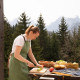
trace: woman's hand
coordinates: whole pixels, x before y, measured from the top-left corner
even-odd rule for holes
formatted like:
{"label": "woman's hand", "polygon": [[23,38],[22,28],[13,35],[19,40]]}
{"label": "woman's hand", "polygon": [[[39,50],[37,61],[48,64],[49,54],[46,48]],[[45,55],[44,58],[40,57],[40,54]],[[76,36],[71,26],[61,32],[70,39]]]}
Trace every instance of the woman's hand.
{"label": "woman's hand", "polygon": [[35,67],[33,63],[29,62],[28,65],[30,67]]}
{"label": "woman's hand", "polygon": [[45,67],[44,66],[37,63],[36,66],[41,68]]}

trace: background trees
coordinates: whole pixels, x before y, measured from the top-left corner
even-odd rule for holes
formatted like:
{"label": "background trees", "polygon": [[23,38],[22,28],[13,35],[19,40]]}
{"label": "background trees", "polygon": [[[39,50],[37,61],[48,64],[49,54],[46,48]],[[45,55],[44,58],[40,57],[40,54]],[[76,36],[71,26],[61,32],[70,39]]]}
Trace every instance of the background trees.
{"label": "background trees", "polygon": [[14,38],[19,35],[22,34],[24,34],[26,29],[27,29],[30,24],[30,18],[27,17],[29,16],[26,16],[25,12],[21,14],[16,25],[15,24],[13,37]]}
{"label": "background trees", "polygon": [[[64,18],[65,17],[62,17],[61,22],[59,25],[58,40],[59,39],[60,46],[60,50],[59,55],[60,53],[60,59],[67,59],[65,58],[69,56],[67,54],[68,52],[68,48],[67,50],[68,44],[67,46],[68,42],[68,33],[69,35],[68,31],[68,27],[66,22]],[[62,56],[63,56],[63,57],[62,58]]]}
{"label": "background trees", "polygon": [[[8,74],[7,65],[8,61],[8,57],[11,51],[12,45],[12,40],[13,36],[12,38],[13,30],[13,29],[10,25],[6,18],[4,18],[4,58],[5,62],[4,60],[5,72],[4,70],[5,74],[5,78],[9,77],[8,76],[8,75],[7,72]],[[7,75],[6,76],[6,74],[7,74]]]}
{"label": "background trees", "polygon": [[60,45],[64,46],[66,40],[68,35],[68,30],[67,32],[68,28],[68,27],[64,18],[65,17],[62,17],[61,22],[59,25],[59,28],[58,37],[60,41]]}
{"label": "background trees", "polygon": [[42,49],[42,50],[41,54],[43,59],[46,60],[47,60],[48,56],[48,46],[49,48],[48,41],[48,34],[46,29],[45,26],[44,20],[41,14],[40,15],[37,22],[37,26],[38,26],[40,30],[40,34],[38,40],[39,40],[39,44]]}
{"label": "background trees", "polygon": [[51,54],[48,55],[50,55],[50,59],[55,61],[58,60],[59,60],[59,55],[60,47],[59,43],[60,43],[58,38],[58,34],[54,32],[52,34],[51,41],[51,45],[50,43],[51,47]]}

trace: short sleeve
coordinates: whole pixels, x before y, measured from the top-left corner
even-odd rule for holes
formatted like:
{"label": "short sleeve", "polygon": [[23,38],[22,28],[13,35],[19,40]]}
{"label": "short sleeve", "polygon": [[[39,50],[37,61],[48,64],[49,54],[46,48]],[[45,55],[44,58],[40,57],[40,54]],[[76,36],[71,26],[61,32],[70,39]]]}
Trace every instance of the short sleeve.
{"label": "short sleeve", "polygon": [[22,36],[18,36],[15,41],[16,41],[15,45],[18,46],[23,46],[24,44],[24,38]]}

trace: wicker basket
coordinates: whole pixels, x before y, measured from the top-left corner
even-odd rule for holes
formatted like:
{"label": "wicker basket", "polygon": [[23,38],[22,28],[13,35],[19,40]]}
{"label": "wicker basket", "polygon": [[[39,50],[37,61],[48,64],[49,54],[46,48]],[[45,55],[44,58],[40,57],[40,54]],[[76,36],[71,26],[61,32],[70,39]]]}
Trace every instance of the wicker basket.
{"label": "wicker basket", "polygon": [[78,69],[79,68],[79,64],[77,63],[67,63],[66,66],[66,68]]}
{"label": "wicker basket", "polygon": [[44,67],[54,67],[55,62],[51,61],[39,61],[39,64],[44,65]]}

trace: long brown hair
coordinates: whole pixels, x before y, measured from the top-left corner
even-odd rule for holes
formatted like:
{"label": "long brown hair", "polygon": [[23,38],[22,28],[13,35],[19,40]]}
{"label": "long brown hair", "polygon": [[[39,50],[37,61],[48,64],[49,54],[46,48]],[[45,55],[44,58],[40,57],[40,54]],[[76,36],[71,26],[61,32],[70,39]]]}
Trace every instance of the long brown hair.
{"label": "long brown hair", "polygon": [[34,31],[32,32],[35,33],[39,32],[40,34],[39,28],[37,27],[35,27],[32,25],[30,26],[26,29],[25,34],[29,34],[30,31]]}

